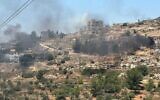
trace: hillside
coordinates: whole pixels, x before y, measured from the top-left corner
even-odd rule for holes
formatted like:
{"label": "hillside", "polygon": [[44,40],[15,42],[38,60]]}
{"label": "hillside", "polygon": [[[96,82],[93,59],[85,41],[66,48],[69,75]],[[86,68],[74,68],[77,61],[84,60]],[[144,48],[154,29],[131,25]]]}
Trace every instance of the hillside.
{"label": "hillside", "polygon": [[[0,69],[1,67],[0,76],[0,83],[2,86],[0,92],[0,97],[2,100],[7,97],[7,99],[12,100],[17,99],[50,100],[62,100],[69,99],[77,100],[78,97],[81,100],[95,99],[96,98],[102,100],[110,100],[114,99],[127,100],[129,99],[140,100],[151,97],[155,97],[159,99],[160,97],[157,93],[160,93],[160,80],[159,82],[160,76],[159,68],[160,66],[160,50],[158,47],[158,45],[150,44],[150,37],[154,40],[151,42],[155,42],[155,36],[159,36],[159,18],[155,19],[142,21],[141,22],[131,23],[116,24],[112,26],[107,26],[103,24],[103,21],[92,20],[88,25],[89,27],[86,26],[75,33],[71,34],[66,34],[54,32],[49,30],[44,32],[44,34],[39,37],[35,34],[29,35],[25,34],[21,40],[16,40],[9,43],[1,44],[1,56]],[[78,39],[82,44],[78,44],[84,52],[75,52],[74,45]],[[28,45],[32,40],[35,44],[33,45]],[[21,43],[27,44],[23,49]],[[98,52],[103,55],[98,55],[97,52]],[[27,41],[25,38],[27,35]],[[17,43],[21,45],[17,45]]]}

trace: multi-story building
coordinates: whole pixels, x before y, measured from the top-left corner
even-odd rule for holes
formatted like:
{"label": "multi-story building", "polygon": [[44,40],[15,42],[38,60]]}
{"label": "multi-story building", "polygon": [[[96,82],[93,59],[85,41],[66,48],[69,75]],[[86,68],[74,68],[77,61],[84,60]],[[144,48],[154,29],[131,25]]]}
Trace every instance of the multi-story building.
{"label": "multi-story building", "polygon": [[98,20],[92,19],[87,22],[87,26],[80,30],[80,33],[83,34],[100,34],[107,33],[108,27],[109,26],[104,25],[104,24],[102,20]]}

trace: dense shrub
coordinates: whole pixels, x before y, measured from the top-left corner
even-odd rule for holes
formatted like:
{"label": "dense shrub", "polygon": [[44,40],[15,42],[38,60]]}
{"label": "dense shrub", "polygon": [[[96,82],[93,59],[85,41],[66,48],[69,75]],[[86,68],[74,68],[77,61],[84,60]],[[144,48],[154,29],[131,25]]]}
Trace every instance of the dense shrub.
{"label": "dense shrub", "polygon": [[137,67],[127,71],[127,81],[128,87],[129,89],[138,90],[142,88],[139,86],[141,81],[142,81],[143,77],[149,74],[149,68],[148,70],[147,66],[145,66],[139,65],[141,66],[137,66]]}
{"label": "dense shrub", "polygon": [[25,54],[21,56],[20,55],[19,62],[22,67],[26,67],[30,66],[34,64],[35,59],[32,54]]}
{"label": "dense shrub", "polygon": [[127,72],[127,78],[128,88],[134,90],[139,90],[140,89],[140,85],[139,87],[141,80],[142,82],[143,77],[143,73],[139,70],[137,69],[139,68],[136,68],[132,69],[128,71]]}
{"label": "dense shrub", "polygon": [[141,72],[143,76],[145,76],[149,74],[149,69],[146,67],[148,66],[142,65],[139,66],[138,65],[136,69]]}
{"label": "dense shrub", "polygon": [[44,81],[46,79],[42,76],[48,72],[48,70],[39,70],[36,75],[36,78],[40,81]]}
{"label": "dense shrub", "polygon": [[45,55],[47,60],[50,61],[54,59],[54,56],[51,54],[49,53]]}
{"label": "dense shrub", "polygon": [[22,75],[23,78],[31,78],[35,76],[35,72],[23,72]]}
{"label": "dense shrub", "polygon": [[41,61],[47,61],[45,60],[49,61],[54,60],[56,56],[48,52],[43,52],[45,53],[35,54],[35,56],[36,60]]}
{"label": "dense shrub", "polygon": [[82,70],[82,75],[86,75],[89,76],[95,74],[103,74],[107,71],[106,70],[102,68],[98,69],[86,68]]}
{"label": "dense shrub", "polygon": [[92,82],[91,83],[91,93],[94,95],[92,96],[103,95],[107,93],[116,93],[120,92],[121,88],[122,88],[122,84],[120,79],[118,77],[118,73],[113,71],[109,72],[108,72],[104,75],[98,75],[97,77],[93,78]]}
{"label": "dense shrub", "polygon": [[153,80],[149,80],[148,82],[149,83],[145,85],[145,88],[146,90],[151,92],[154,91],[155,87]]}

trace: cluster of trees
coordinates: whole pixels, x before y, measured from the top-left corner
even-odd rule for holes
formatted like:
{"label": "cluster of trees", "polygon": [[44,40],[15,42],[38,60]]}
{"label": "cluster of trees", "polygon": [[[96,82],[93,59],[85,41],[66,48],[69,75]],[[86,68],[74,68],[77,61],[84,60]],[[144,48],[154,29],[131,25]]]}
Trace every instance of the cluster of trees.
{"label": "cluster of trees", "polygon": [[0,86],[1,84],[0,90],[1,88],[1,92],[3,95],[0,94],[0,99],[2,100],[6,100],[13,99],[12,96],[13,98],[15,94],[16,96],[16,92],[21,91],[21,83],[22,82],[18,81],[15,83],[14,83],[10,80],[3,80],[2,82],[1,80]]}
{"label": "cluster of trees", "polygon": [[[4,100],[4,96],[10,98],[15,96],[16,95],[16,91],[22,91],[27,89],[27,95],[29,95],[36,94],[36,91],[33,90],[37,89],[42,90],[42,94],[37,94],[41,96],[44,100],[49,100],[48,96],[49,95],[44,93],[44,91],[48,90],[56,96],[56,100],[66,100],[66,97],[69,97],[74,100],[75,99],[79,98],[79,97],[82,92],[82,87],[85,88],[91,91],[92,95],[93,96],[94,96],[99,100],[110,100],[114,99],[123,100],[130,100],[134,97],[138,90],[144,89],[145,88],[147,91],[152,92],[156,91],[160,92],[160,84],[159,82],[157,87],[155,86],[153,80],[149,80],[148,84],[146,84],[144,88],[143,86],[142,88],[141,82],[144,76],[148,75],[149,74],[149,70],[147,66],[136,66],[138,67],[128,70],[125,74],[121,76],[120,73],[121,72],[108,70],[109,71],[103,71],[103,69],[96,70],[88,69],[90,68],[84,69],[84,75],[89,75],[93,75],[93,76],[91,83],[89,86],[85,86],[83,87],[83,83],[82,79],[79,79],[78,82],[71,79],[65,79],[64,83],[60,84],[57,84],[53,82],[53,80],[44,78],[46,77],[43,76],[49,72],[49,70],[41,70],[32,73],[30,72],[23,73],[22,76],[24,78],[30,78],[35,76],[36,80],[25,83],[18,82],[14,83],[13,82],[9,80],[7,81],[3,80],[3,82],[0,82],[1,87],[0,88],[3,94],[4,95],[0,95],[0,99]],[[128,91],[128,89],[131,90],[136,90],[134,91]],[[90,99],[91,95],[89,95]],[[95,75],[92,74],[97,74]]]}
{"label": "cluster of trees", "polygon": [[[91,91],[92,95],[98,98],[100,97],[105,99],[108,98],[104,96],[109,95],[110,95],[110,97],[118,99],[122,98],[126,98],[131,99],[138,90],[141,90],[145,88],[140,85],[142,84],[141,82],[144,76],[148,75],[149,73],[149,71],[147,67],[145,66],[137,66],[137,67],[127,71],[125,76],[119,76],[120,74],[119,72],[113,71],[109,71],[104,74],[97,74],[97,76],[92,79],[91,86]],[[135,92],[131,93],[126,93],[126,95],[121,94],[121,95],[117,96],[113,95],[122,92],[122,89],[124,89],[127,88],[131,90],[135,90]],[[154,88],[153,82],[152,81],[148,81],[150,82],[146,85],[146,89],[151,90]]]}
{"label": "cluster of trees", "polygon": [[[31,34],[29,34],[22,32],[18,32],[16,33],[14,41],[16,42],[15,49],[17,52],[22,52],[31,48],[35,47],[40,39],[44,36],[42,35],[41,37],[37,36],[37,35],[36,31],[32,31],[34,32],[31,32]],[[42,34],[47,35],[48,35],[49,38],[62,38],[66,35],[64,33],[56,32],[48,30],[48,31],[41,32]]]}
{"label": "cluster of trees", "polygon": [[96,97],[100,96],[104,96],[108,94],[110,94],[119,93],[122,88],[122,82],[120,78],[118,78],[119,73],[114,71],[109,71],[111,72],[108,72],[104,75],[101,74],[96,77],[92,79],[91,87],[91,91],[92,95]]}
{"label": "cluster of trees", "polygon": [[151,96],[147,97],[150,100],[152,99],[152,96],[154,93],[155,92],[160,92],[160,82],[158,82],[158,85],[155,85],[154,81],[151,79],[149,79],[147,84],[142,84],[141,82],[144,76],[148,75],[149,73],[149,69],[145,66],[139,66],[136,68],[132,69],[127,72],[127,77],[126,81],[127,83],[127,87],[132,90],[135,90],[135,94],[136,93],[140,92],[137,90],[144,90],[144,89],[149,92],[150,92],[150,94]]}
{"label": "cluster of trees", "polygon": [[138,49],[142,46],[150,47],[154,45],[154,41],[150,38],[146,37],[136,34],[132,35],[128,34],[129,35],[124,35],[119,38],[120,39],[107,41],[105,39],[101,38],[96,38],[80,39],[82,40],[77,39],[73,45],[73,50],[77,53],[81,53],[79,52],[90,54],[96,54],[103,55],[119,53],[130,53]]}
{"label": "cluster of trees", "polygon": [[34,55],[36,59],[36,60],[41,61],[50,61],[55,59],[56,57],[56,55],[48,52],[44,52],[35,54]]}
{"label": "cluster of trees", "polygon": [[145,89],[149,92],[153,93],[154,92],[160,92],[160,83],[159,81],[157,85],[156,86],[153,80],[151,79],[147,81],[149,82],[146,84],[145,85]]}
{"label": "cluster of trees", "polygon": [[82,70],[82,75],[85,75],[90,76],[94,74],[102,74],[106,73],[106,69],[101,68],[99,69],[86,68]]}
{"label": "cluster of trees", "polygon": [[24,78],[32,78],[37,74],[35,72],[31,72],[23,71],[21,76]]}
{"label": "cluster of trees", "polygon": [[143,88],[141,87],[140,86],[141,82],[144,76],[148,75],[149,73],[149,69],[145,66],[139,66],[135,68],[128,71],[127,74],[127,80],[128,88],[132,90],[139,90]]}
{"label": "cluster of trees", "polygon": [[56,100],[66,100],[66,97],[72,97],[70,98],[74,100],[78,98],[79,98],[79,96],[81,89],[79,86],[73,85],[64,85],[66,86],[62,86],[59,90],[58,88],[55,93],[56,97]]}
{"label": "cluster of trees", "polygon": [[[16,100],[14,99],[23,100],[31,100],[29,99],[33,100],[37,99],[39,97],[43,100],[49,100],[48,95],[48,93],[44,90],[51,91],[49,92],[53,93],[51,92],[57,88],[55,84],[52,80],[48,79],[46,79],[44,78],[44,74],[45,74],[49,71],[47,70],[40,70],[36,72],[23,72],[22,75],[23,78],[31,78],[36,77],[37,80],[29,80],[28,82],[28,80],[24,82],[22,81],[15,81],[3,79],[0,78],[0,86],[1,84],[0,91],[0,100]],[[35,90],[39,89],[39,92],[35,91]],[[18,94],[22,94],[25,93],[25,95],[20,95]]]}
{"label": "cluster of trees", "polygon": [[28,67],[34,64],[35,61],[51,61],[55,59],[57,57],[55,55],[48,52],[42,52],[44,53],[34,54],[25,54],[20,56],[19,61],[20,65],[24,67]]}
{"label": "cluster of trees", "polygon": [[56,31],[57,32],[49,30],[48,30],[46,31],[42,31],[41,34],[41,39],[46,38],[46,37],[49,38],[62,38],[66,35],[64,33]]}

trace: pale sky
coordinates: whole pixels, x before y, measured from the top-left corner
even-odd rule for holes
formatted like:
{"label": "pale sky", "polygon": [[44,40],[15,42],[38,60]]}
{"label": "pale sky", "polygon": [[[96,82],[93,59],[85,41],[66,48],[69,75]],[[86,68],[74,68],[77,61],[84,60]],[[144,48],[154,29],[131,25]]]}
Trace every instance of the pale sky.
{"label": "pale sky", "polygon": [[[27,31],[29,32],[33,30],[48,29],[50,28],[55,29],[60,29],[60,30],[69,32],[71,30],[75,28],[75,27],[78,23],[82,23],[83,22],[81,21],[87,17],[91,17],[101,19],[107,24],[119,23],[126,22],[134,22],[138,20],[139,19],[144,19],[155,18],[160,16],[160,0],[36,0],[18,16],[13,20],[9,23],[10,25],[21,24],[22,28],[22,30]],[[25,2],[28,0],[0,0],[0,23],[1,23],[16,10]]]}

